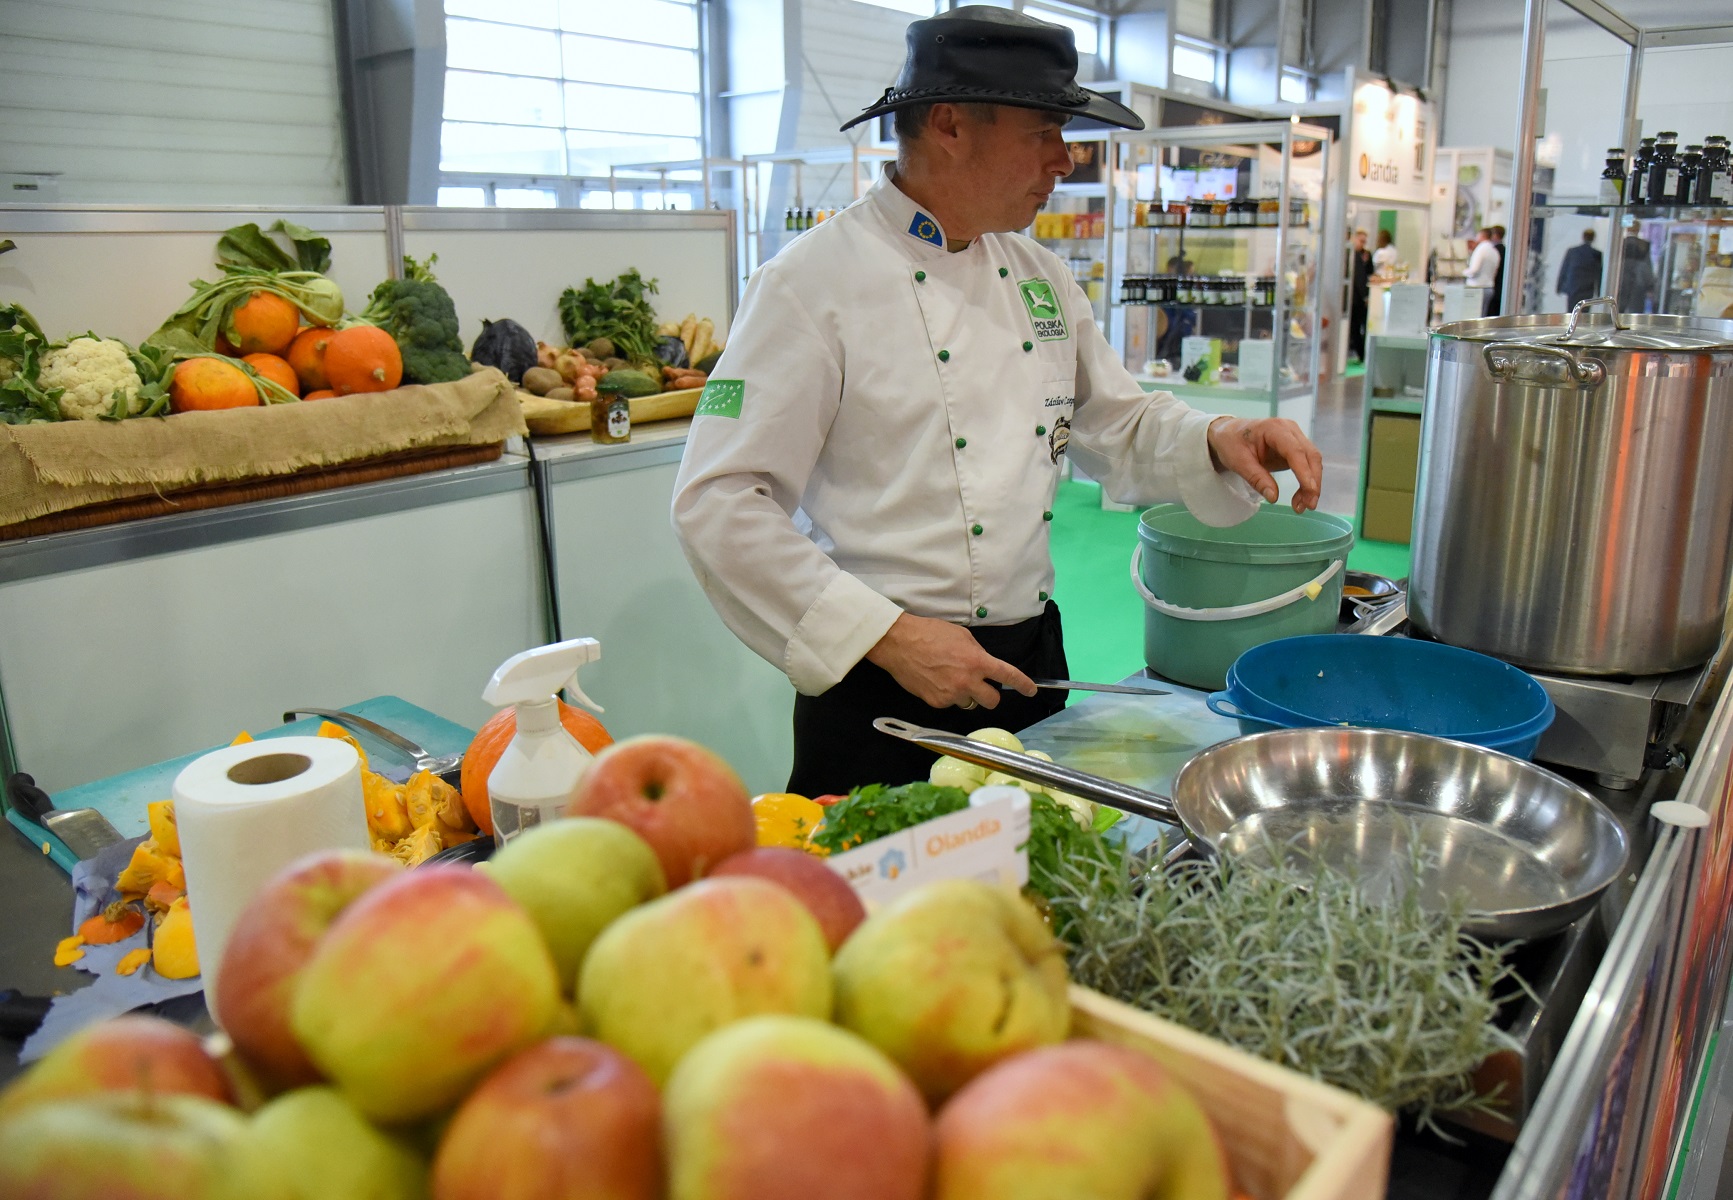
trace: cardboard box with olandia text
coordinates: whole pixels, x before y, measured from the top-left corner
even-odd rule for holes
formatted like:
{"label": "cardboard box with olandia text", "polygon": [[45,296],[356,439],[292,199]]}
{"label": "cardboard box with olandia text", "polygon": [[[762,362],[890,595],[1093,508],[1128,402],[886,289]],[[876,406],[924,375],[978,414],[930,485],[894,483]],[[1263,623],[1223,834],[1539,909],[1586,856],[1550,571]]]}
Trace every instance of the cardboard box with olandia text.
{"label": "cardboard box with olandia text", "polygon": [[979,788],[971,797],[971,806],[826,858],[826,863],[850,883],[870,909],[886,905],[910,889],[935,880],[969,878],[1021,888],[1029,878],[1026,844],[1030,833],[1030,803],[1027,793],[1016,787]]}

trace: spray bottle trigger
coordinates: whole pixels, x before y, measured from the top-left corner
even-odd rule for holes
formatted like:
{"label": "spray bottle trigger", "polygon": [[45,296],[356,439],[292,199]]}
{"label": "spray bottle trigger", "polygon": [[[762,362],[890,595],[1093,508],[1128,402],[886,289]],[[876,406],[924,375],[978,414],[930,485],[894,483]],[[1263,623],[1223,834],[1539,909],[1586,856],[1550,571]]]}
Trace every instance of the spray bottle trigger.
{"label": "spray bottle trigger", "polygon": [[606,712],[602,707],[591,699],[583,692],[575,677],[567,683],[565,690],[570,697],[596,713],[600,714]]}

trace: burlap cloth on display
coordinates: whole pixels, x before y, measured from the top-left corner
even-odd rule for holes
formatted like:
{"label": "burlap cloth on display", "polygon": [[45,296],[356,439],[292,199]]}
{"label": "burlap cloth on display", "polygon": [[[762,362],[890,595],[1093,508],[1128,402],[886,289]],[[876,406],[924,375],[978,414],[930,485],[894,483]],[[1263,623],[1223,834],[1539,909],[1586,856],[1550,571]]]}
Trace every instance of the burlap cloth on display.
{"label": "burlap cloth on display", "polygon": [[498,371],[490,368],[449,384],[406,386],[389,392],[328,398],[319,401],[121,421],[71,421],[40,425],[0,426],[0,526],[100,503],[234,481],[270,477],[428,448],[490,445],[527,432],[514,386]]}

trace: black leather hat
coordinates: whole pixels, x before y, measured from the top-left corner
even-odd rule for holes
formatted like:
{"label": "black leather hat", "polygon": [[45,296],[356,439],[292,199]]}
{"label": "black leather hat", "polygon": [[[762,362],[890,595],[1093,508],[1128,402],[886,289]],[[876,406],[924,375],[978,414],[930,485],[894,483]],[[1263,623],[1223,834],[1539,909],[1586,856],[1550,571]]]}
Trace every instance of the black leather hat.
{"label": "black leather hat", "polygon": [[1077,55],[1072,30],[1007,9],[986,5],[969,5],[911,23],[906,33],[907,57],[896,82],[878,101],[842,126],[843,130],[884,113],[908,106],[938,102],[997,104],[1085,116],[1123,128],[1142,129],[1145,123],[1136,113],[1108,97],[1076,85]]}

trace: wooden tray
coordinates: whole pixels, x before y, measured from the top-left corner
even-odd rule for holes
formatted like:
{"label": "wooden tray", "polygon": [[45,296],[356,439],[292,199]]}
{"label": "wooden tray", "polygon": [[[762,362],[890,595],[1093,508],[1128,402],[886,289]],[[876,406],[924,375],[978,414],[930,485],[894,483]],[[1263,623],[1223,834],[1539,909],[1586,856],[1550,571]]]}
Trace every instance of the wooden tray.
{"label": "wooden tray", "polygon": [[1154,1054],[1196,1097],[1222,1135],[1236,1189],[1255,1200],[1380,1200],[1385,1196],[1395,1121],[1385,1111],[1346,1092],[1245,1053],[1200,1034],[1075,985],[1071,988],[1072,1035],[1140,1048]]}
{"label": "wooden tray", "polygon": [[[519,391],[525,418],[532,433],[539,435],[557,435],[588,431],[591,426],[590,404],[586,402],[550,400]],[[693,388],[661,393],[652,396],[630,399],[631,422],[636,425],[693,415],[703,388]]]}
{"label": "wooden tray", "polygon": [[134,520],[303,494],[491,461],[502,457],[502,442],[475,446],[431,447],[284,475],[203,485],[152,495],[129,498],[68,510],[0,527],[0,542],[119,523]]}

